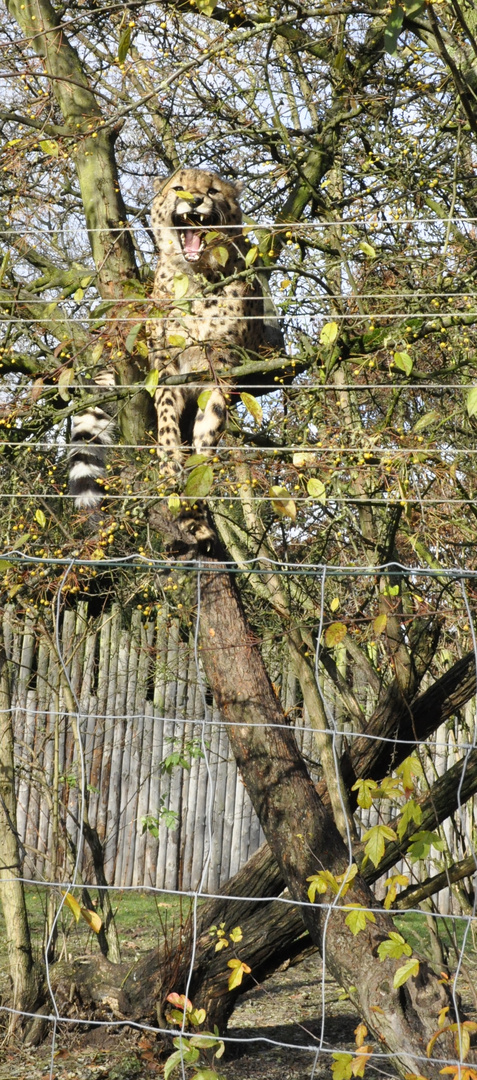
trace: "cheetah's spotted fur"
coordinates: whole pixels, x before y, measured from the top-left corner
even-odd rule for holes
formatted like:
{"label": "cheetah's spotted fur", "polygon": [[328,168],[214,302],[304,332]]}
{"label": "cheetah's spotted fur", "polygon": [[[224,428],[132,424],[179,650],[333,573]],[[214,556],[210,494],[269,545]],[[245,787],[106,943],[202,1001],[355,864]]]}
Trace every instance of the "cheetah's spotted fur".
{"label": "cheetah's spotted fur", "polygon": [[[151,222],[159,253],[153,292],[158,311],[165,311],[149,323],[149,353],[151,367],[164,375],[210,372],[210,384],[198,378],[199,385],[159,386],[154,394],[157,419],[158,452],[164,464],[164,473],[179,471],[182,459],[182,439],[191,442],[196,452],[210,454],[226,424],[226,401],[214,375],[218,367],[232,368],[245,360],[245,354],[257,354],[265,343],[262,293],[258,282],[235,276],[245,269],[245,249],[238,187],[211,172],[195,169],[181,169],[163,184],[153,202]],[[211,393],[203,409],[197,406],[198,397],[207,388]],[[188,278],[187,293],[179,299],[178,294],[185,285],[184,275]],[[203,295],[209,285],[217,286]]]}

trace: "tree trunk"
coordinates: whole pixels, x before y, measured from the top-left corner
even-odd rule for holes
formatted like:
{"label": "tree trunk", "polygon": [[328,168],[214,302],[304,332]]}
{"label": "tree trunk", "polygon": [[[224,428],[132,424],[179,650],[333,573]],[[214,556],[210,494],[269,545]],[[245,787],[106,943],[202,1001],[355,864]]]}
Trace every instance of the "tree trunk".
{"label": "tree trunk", "polygon": [[[326,966],[339,984],[344,987],[371,1031],[389,1048],[400,1071],[417,1073],[417,1063],[436,1028],[440,1008],[453,1002],[439,979],[422,960],[417,978],[409,978],[401,989],[394,989],[393,978],[402,961],[378,959],[377,946],[395,929],[390,915],[377,909],[376,901],[364,878],[356,874],[346,894],[346,903],[374,910],[374,917],[354,938],[346,922],[347,912],[342,902],[327,893],[327,904],[308,903],[307,880],[321,869],[342,876],[352,859],[308,774],[247,624],[233,578],[220,570],[220,563],[210,563],[199,577],[199,616],[201,657],[216,701],[227,723],[230,742],[251,799],[292,898],[302,905],[301,913],[311,938],[326,958]],[[452,1044],[443,1037],[435,1052],[453,1054]],[[428,1075],[438,1075],[439,1065],[426,1068]]]}
{"label": "tree trunk", "polygon": [[[12,986],[11,1006],[13,1010],[32,1012],[37,1006],[39,994],[39,974],[34,966],[21,872],[21,865],[16,824],[16,803],[14,773],[14,748],[11,705],[6,657],[2,644],[0,646],[0,896],[5,922],[5,931],[10,975]],[[9,1026],[11,1032],[22,1018],[13,1012]]]}

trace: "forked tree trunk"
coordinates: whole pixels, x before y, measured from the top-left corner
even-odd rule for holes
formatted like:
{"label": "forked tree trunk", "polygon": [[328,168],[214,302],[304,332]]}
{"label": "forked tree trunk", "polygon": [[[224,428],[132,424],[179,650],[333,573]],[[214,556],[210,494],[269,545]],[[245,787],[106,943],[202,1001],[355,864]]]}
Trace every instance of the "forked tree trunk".
{"label": "forked tree trunk", "polygon": [[11,1005],[13,1010],[9,1026],[11,1032],[20,1020],[20,1011],[34,1011],[38,1001],[39,987],[39,974],[34,966],[24,892],[21,880],[21,868],[16,821],[16,801],[14,779],[14,749],[11,705],[6,657],[3,644],[0,644],[0,900],[3,909],[10,978],[12,986]]}
{"label": "forked tree trunk", "polygon": [[[227,723],[231,745],[248,791],[282,875],[292,897],[303,905],[300,911],[311,938],[323,954],[326,939],[326,966],[340,985],[344,987],[370,1030],[388,1047],[400,1072],[437,1076],[443,1062],[421,1066],[427,1043],[436,1030],[441,1007],[448,1005],[452,1014],[452,1000],[446,988],[425,962],[421,961],[418,978],[409,978],[403,987],[395,990],[392,979],[403,960],[379,960],[376,947],[395,929],[389,914],[379,909],[371,889],[358,873],[353,880],[344,903],[374,910],[374,922],[367,921],[365,928],[354,937],[345,921],[348,912],[343,909],[343,900],[330,907],[308,903],[307,878],[324,868],[336,876],[344,873],[351,857],[309,776],[263,664],[260,652],[249,630],[234,581],[216,561],[199,574],[199,618],[201,655],[210,687]],[[443,1036],[437,1043],[433,1055],[454,1059],[453,1043]]]}

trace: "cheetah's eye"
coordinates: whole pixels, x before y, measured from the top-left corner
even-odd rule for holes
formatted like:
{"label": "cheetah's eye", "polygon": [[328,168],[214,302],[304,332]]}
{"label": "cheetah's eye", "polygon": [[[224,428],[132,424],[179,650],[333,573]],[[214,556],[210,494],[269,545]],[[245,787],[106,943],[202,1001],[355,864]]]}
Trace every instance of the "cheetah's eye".
{"label": "cheetah's eye", "polygon": [[214,187],[210,187],[208,190],[208,194],[220,194],[220,190]]}

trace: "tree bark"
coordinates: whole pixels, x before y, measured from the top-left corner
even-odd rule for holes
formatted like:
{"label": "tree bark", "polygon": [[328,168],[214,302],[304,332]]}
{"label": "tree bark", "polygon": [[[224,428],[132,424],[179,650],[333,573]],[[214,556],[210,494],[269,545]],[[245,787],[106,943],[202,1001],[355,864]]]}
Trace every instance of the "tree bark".
{"label": "tree bark", "polygon": [[[401,1073],[417,1072],[417,1060],[425,1054],[426,1043],[436,1029],[439,1010],[445,1004],[453,1006],[446,990],[425,962],[421,962],[417,979],[410,978],[399,991],[393,987],[393,978],[400,961],[377,959],[377,947],[395,927],[389,914],[377,909],[376,901],[364,878],[356,874],[346,895],[346,903],[374,910],[374,918],[353,938],[345,920],[348,913],[339,898],[326,904],[308,903],[307,878],[324,868],[336,876],[345,872],[352,858],[312,783],[264,667],[257,645],[249,632],[235,583],[215,562],[199,575],[199,618],[201,657],[214,697],[227,723],[230,742],[248,791],[290,894],[301,906],[302,916],[311,938],[326,958],[326,966],[340,985],[344,987],[371,1031],[389,1048]],[[452,1054],[452,1044],[443,1037],[437,1052]],[[426,1070],[429,1075],[438,1075],[438,1064]]]}
{"label": "tree bark", "polygon": [[[0,644],[0,899],[4,913],[6,941],[12,990],[11,1004],[12,1010],[33,1012],[39,1000],[39,974],[34,964],[23,886],[21,879],[21,864],[16,823],[16,803],[14,773],[14,746],[11,707],[7,666],[4,648]],[[12,1012],[9,1027],[10,1033],[21,1020],[21,1015]]]}

